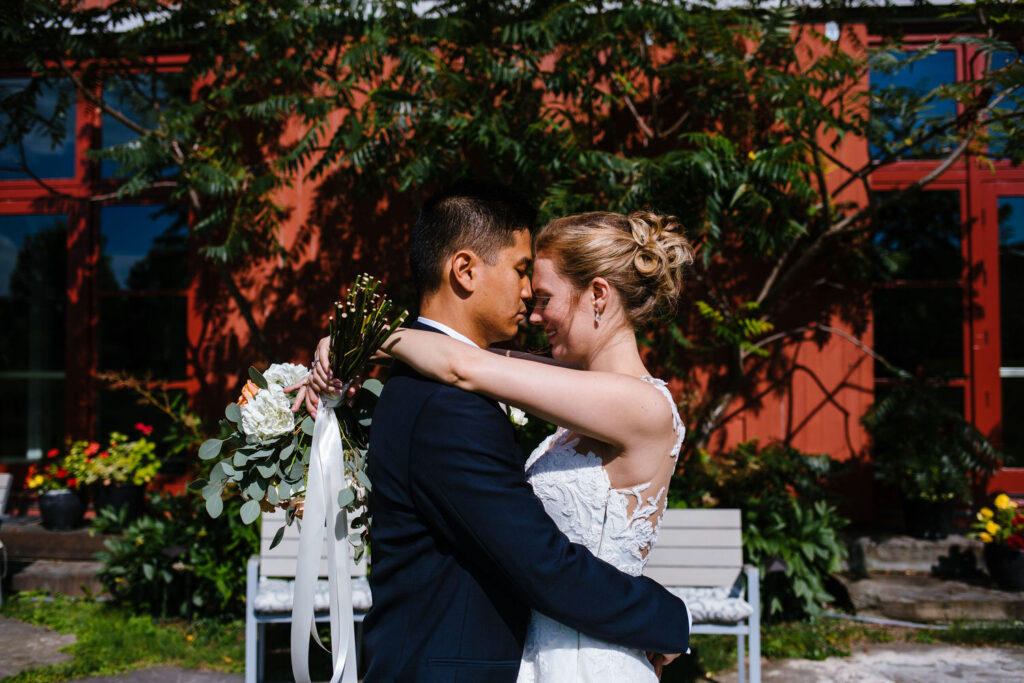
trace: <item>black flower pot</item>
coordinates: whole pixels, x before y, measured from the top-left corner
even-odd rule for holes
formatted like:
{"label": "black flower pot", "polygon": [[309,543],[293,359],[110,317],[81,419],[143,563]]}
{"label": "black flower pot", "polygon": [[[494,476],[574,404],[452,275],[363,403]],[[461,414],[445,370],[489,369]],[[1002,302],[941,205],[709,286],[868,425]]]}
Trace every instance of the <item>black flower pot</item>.
{"label": "black flower pot", "polygon": [[143,510],[145,501],[145,490],[143,486],[131,484],[110,484],[97,486],[93,491],[93,502],[95,510],[98,514],[105,508],[110,508],[119,514],[123,511],[125,523],[131,522],[140,516]]}
{"label": "black flower pot", "polygon": [[67,530],[76,528],[82,521],[85,509],[85,503],[81,495],[76,490],[68,489],[61,489],[43,492],[39,497],[39,507],[44,527],[51,530]]}
{"label": "black flower pot", "polygon": [[952,531],[953,507],[953,501],[942,501],[936,502],[903,498],[903,505],[904,517],[907,533],[916,538],[936,540],[948,537]]}
{"label": "black flower pot", "polygon": [[999,588],[1010,591],[1024,591],[1024,551],[1006,546],[988,542],[984,547],[983,555],[987,570],[992,578]]}

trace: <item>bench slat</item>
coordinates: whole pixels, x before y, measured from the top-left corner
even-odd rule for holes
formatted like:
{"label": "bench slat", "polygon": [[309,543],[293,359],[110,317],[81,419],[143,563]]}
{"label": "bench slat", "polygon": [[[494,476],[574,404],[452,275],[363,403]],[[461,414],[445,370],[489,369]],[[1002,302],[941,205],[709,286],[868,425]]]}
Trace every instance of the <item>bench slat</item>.
{"label": "bench slat", "polygon": [[740,509],[666,509],[661,523],[662,529],[669,528],[734,528],[739,529],[741,525]]}
{"label": "bench slat", "polygon": [[696,567],[692,568],[668,567],[648,567],[644,570],[644,575],[666,586],[692,586],[696,587],[713,586],[728,586],[734,583],[739,574],[739,569],[735,567]]}
{"label": "bench slat", "polygon": [[743,565],[742,549],[738,547],[723,548],[709,547],[662,547],[659,543],[650,552],[647,563],[647,567],[735,567],[739,569]]}
{"label": "bench slat", "polygon": [[680,547],[684,548],[705,547],[716,547],[721,548],[742,547],[742,538],[740,530],[718,529],[668,528],[662,527],[659,532],[655,549],[666,547]]}

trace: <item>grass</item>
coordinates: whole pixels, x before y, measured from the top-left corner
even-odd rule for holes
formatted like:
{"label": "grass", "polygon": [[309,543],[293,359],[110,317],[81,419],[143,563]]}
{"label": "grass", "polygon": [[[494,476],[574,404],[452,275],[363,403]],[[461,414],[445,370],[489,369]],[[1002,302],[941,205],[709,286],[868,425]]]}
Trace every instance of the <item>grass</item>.
{"label": "grass", "polygon": [[242,673],[244,666],[244,624],[240,621],[226,623],[171,621],[159,621],[147,616],[138,616],[123,608],[93,601],[59,596],[51,600],[37,595],[22,593],[5,598],[0,614],[25,622],[52,628],[62,633],[75,633],[76,642],[62,649],[74,657],[71,661],[27,670],[3,679],[3,683],[46,683],[80,677],[115,674],[158,665]]}
{"label": "grass", "polygon": [[[89,676],[108,675],[159,665],[242,673],[244,665],[244,625],[239,621],[224,623],[174,620],[160,621],[105,603],[59,596],[51,600],[36,595],[23,593],[6,598],[0,614],[29,623],[51,627],[63,633],[75,633],[77,642],[63,649],[74,657],[70,662],[32,669],[4,679],[1,683],[45,683]],[[762,627],[762,653],[766,659],[804,658],[817,660],[847,656],[855,649],[882,643],[904,642],[957,644],[974,646],[1009,645],[1024,646],[1024,622],[980,623],[955,623],[947,630],[923,630],[882,626],[830,619],[820,619],[808,622],[774,623]],[[716,674],[736,668],[736,640],[733,636],[695,635],[692,641],[692,655],[682,657],[665,671],[664,683],[712,680]],[[289,676],[287,652],[267,648],[268,676],[285,679]],[[311,650],[314,667],[330,672],[329,658]],[[268,644],[287,642],[287,632],[268,634]]]}

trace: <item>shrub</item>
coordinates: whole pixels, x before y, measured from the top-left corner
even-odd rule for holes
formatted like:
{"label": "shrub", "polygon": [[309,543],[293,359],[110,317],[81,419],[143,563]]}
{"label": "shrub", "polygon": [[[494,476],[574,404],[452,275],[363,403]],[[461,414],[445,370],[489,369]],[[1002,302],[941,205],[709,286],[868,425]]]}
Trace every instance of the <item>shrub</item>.
{"label": "shrub", "polygon": [[[258,551],[258,528],[242,524],[238,512],[239,502],[236,498],[224,502],[232,513],[213,520],[205,511],[203,501],[195,496],[154,496],[150,498],[150,513],[124,526],[123,535],[106,541],[106,550],[96,555],[105,566],[98,576],[115,600],[161,617],[175,616],[188,617],[205,616],[224,619],[243,616],[247,558]],[[120,527],[120,521],[112,510],[105,509],[94,523],[93,530],[100,532]]]}
{"label": "shrub", "polygon": [[835,600],[825,587],[831,574],[838,570],[846,552],[838,533],[847,523],[827,500],[829,496],[825,483],[835,464],[828,456],[807,454],[778,442],[760,448],[757,439],[739,444],[733,450],[716,457],[701,452],[674,482],[671,503],[677,506],[740,508],[743,516],[744,561],[759,567],[762,579],[762,608],[766,619],[798,619],[816,616],[822,612],[823,604]]}

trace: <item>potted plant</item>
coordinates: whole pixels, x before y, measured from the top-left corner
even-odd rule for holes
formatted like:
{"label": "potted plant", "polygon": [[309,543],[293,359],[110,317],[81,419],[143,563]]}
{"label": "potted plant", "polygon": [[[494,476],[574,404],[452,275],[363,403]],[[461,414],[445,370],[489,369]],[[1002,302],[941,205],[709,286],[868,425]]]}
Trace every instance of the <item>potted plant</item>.
{"label": "potted plant", "polygon": [[988,441],[958,413],[938,400],[935,384],[918,380],[908,380],[896,385],[874,404],[862,419],[873,440],[872,453],[876,476],[900,491],[907,530],[912,536],[932,539],[945,538],[951,532],[953,505],[968,500],[972,478],[991,474],[998,460],[996,452]]}
{"label": "potted plant", "polygon": [[974,536],[980,539],[984,544],[983,556],[988,572],[998,586],[1005,590],[1024,591],[1024,514],[1018,508],[1018,504],[1004,493],[996,496],[991,507],[983,507],[977,514],[974,524]]}
{"label": "potted plant", "polygon": [[133,440],[121,432],[110,432],[107,447],[102,447],[98,442],[77,441],[72,444],[67,458],[70,468],[77,473],[80,483],[92,487],[94,507],[98,513],[104,508],[110,507],[119,512],[123,511],[125,522],[137,518],[143,509],[145,486],[152,481],[161,464],[155,453],[155,443],[146,438],[152,433],[152,427],[139,423],[134,428],[140,435]]}
{"label": "potted plant", "polygon": [[52,449],[46,453],[45,461],[29,465],[25,483],[26,489],[37,491],[39,507],[43,525],[50,530],[62,530],[73,529],[81,523],[85,508],[85,503],[80,490],[81,482],[72,468],[61,458],[59,449]]}

